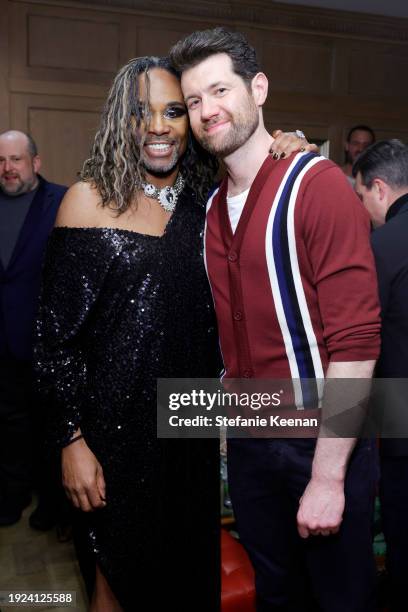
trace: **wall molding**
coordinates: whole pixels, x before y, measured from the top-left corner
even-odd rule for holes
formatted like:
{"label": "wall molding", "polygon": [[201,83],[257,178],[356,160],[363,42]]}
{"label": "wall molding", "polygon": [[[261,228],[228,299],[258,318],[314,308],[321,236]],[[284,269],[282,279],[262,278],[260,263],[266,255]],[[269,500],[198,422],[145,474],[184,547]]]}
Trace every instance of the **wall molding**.
{"label": "wall molding", "polygon": [[69,82],[32,80],[13,77],[9,79],[9,87],[11,93],[35,94],[40,94],[60,96],[71,97],[84,97],[99,100],[103,103],[105,100],[109,90],[109,86],[100,86],[92,84],[75,83]]}
{"label": "wall molding", "polygon": [[111,11],[156,17],[160,14],[169,18],[176,18],[181,21],[194,19],[221,24],[225,22],[239,26],[248,26],[274,30],[292,31],[366,40],[380,40],[399,43],[408,43],[408,19],[318,8],[283,4],[262,0],[252,0],[249,4],[248,0],[191,0],[187,3],[183,0],[113,0],[9,0],[15,3],[20,3],[46,5],[61,8],[78,8],[101,11]]}

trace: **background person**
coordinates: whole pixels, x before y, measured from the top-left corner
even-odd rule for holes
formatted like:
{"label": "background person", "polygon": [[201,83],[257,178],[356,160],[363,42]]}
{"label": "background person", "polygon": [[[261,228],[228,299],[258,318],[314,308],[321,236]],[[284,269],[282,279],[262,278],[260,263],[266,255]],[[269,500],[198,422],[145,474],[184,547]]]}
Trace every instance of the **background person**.
{"label": "background person", "polygon": [[376,141],[374,130],[368,126],[364,125],[356,125],[349,130],[345,144],[345,163],[342,168],[344,173],[347,177],[352,186],[354,186],[354,180],[352,170],[353,164],[361,153],[368,147]]}
{"label": "background person", "polygon": [[[401,141],[395,139],[380,141],[365,150],[353,165],[353,174],[356,178],[355,188],[371,218],[375,230],[372,234],[371,241],[376,263],[380,294],[382,326],[381,333],[381,351],[376,370],[376,376],[380,378],[408,378],[408,198],[408,148]],[[392,612],[404,612],[407,606],[406,583],[408,572],[408,529],[407,525],[408,507],[408,438],[382,439],[380,443],[380,464],[381,468],[380,493],[382,524],[387,548],[386,561],[389,583],[390,608]],[[387,389],[387,404],[397,416],[399,408],[404,414],[407,409],[407,396],[401,397],[398,385],[394,388],[389,385]]]}
{"label": "background person", "polygon": [[0,355],[0,526],[11,525],[19,520],[23,510],[31,501],[33,450],[34,446],[37,466],[35,476],[36,484],[40,490],[40,504],[29,521],[34,528],[49,529],[55,522],[55,506],[57,493],[48,476],[48,469],[42,462],[38,465],[43,433],[41,410],[33,391],[32,368],[32,354],[34,334],[34,322],[37,310],[40,285],[41,270],[46,243],[66,188],[49,182],[39,175],[41,161],[35,142],[28,134],[13,129],[0,134]]}

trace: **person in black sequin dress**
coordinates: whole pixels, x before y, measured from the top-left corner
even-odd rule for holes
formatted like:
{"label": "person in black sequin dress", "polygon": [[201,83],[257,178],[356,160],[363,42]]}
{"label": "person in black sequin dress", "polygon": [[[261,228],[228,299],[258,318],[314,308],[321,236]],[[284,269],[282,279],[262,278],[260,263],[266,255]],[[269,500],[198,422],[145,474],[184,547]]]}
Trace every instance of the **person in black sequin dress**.
{"label": "person in black sequin dress", "polygon": [[[36,364],[40,387],[48,404],[53,441],[62,451],[63,484],[74,506],[82,510],[96,565],[96,584],[91,604],[91,611],[151,610],[163,601],[172,610],[218,610],[218,529],[219,521],[217,440],[156,440],[156,378],[161,377],[207,377],[216,376],[218,353],[214,315],[202,257],[202,236],[205,212],[203,195],[211,187],[215,166],[209,157],[195,150],[189,136],[186,112],[177,77],[165,59],[143,58],[132,61],[118,73],[110,93],[90,159],[85,164],[81,180],[66,195],[48,245],[37,331]],[[185,183],[172,214],[140,189],[145,181],[160,189],[173,185],[181,172]]]}

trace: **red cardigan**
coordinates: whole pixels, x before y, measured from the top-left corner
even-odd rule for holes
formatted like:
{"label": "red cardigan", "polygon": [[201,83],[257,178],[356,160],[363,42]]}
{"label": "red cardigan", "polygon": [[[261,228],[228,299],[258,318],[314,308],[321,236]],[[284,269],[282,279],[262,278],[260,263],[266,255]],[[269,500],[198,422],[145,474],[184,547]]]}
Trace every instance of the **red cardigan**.
{"label": "red cardigan", "polygon": [[276,162],[268,155],[252,185],[235,233],[231,229],[226,201],[227,179],[223,181],[209,202],[205,235],[205,258],[217,315],[222,353],[227,377],[266,378],[319,378],[324,376],[330,361],[358,361],[378,358],[380,344],[380,316],[375,266],[369,242],[369,217],[341,171],[334,163],[313,154],[303,153]]}

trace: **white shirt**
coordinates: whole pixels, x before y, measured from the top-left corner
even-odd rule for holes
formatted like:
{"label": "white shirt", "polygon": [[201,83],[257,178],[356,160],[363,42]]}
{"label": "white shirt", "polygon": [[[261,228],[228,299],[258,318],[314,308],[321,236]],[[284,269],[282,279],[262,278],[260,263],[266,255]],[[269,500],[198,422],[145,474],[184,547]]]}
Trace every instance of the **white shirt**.
{"label": "white shirt", "polygon": [[237,226],[249,192],[249,187],[248,189],[235,196],[227,197],[227,203],[230,222],[233,233],[235,233]]}

